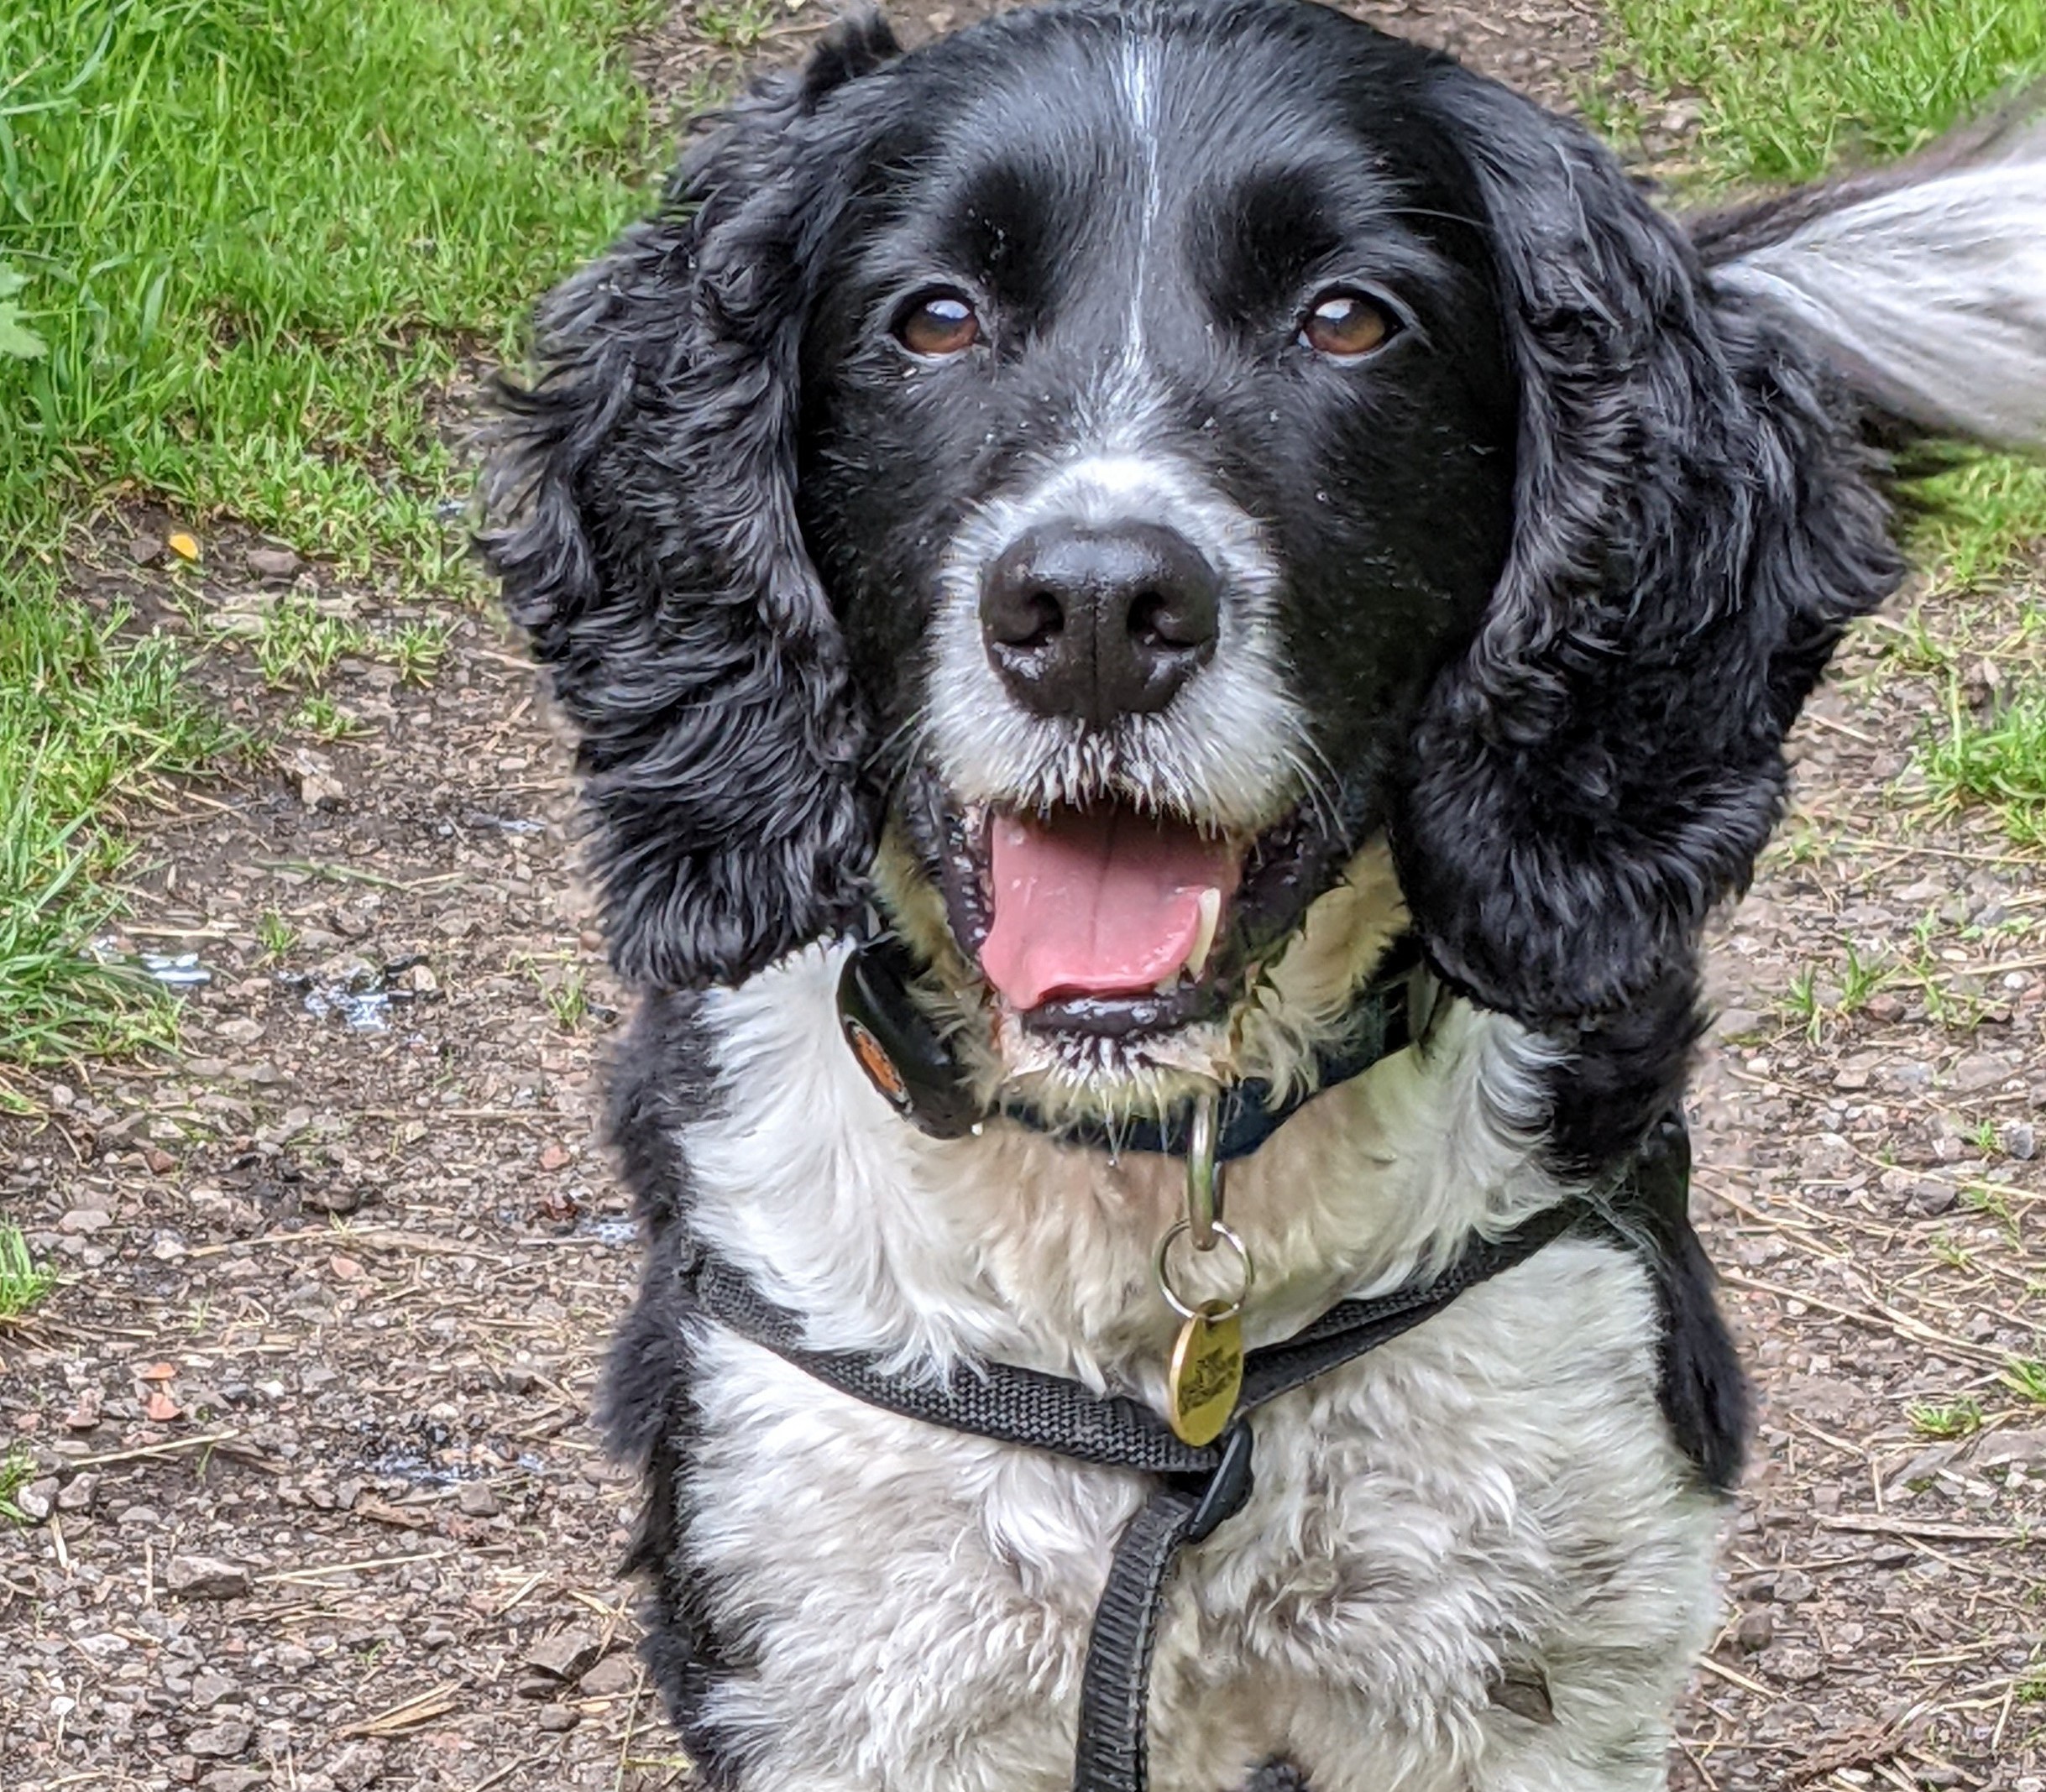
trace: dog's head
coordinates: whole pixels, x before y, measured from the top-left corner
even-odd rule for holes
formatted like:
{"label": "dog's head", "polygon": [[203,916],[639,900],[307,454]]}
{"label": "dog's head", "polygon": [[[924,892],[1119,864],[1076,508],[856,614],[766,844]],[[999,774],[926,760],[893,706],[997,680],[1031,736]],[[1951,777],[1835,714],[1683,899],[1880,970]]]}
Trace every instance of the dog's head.
{"label": "dog's head", "polygon": [[1780,801],[1782,735],[1840,629],[1892,576],[1878,505],[1801,355],[1701,272],[1688,243],[1578,130],[1442,58],[1297,0],[1081,3],[1015,14],[905,56],[878,24],[858,23],[732,112],[682,166],[663,209],[552,298],[495,476],[489,552],[582,739],[615,957],[629,976],[678,985],[731,980],[853,917],[876,886],[961,1008],[990,1018],[996,1070],[1109,1095],[1161,1073],[1264,1073],[1342,1010],[1386,934],[1368,896],[1376,844],[1389,839],[1400,893],[1438,970],[1475,1000],[1554,1029],[1681,988],[1705,911],[1745,877]]}

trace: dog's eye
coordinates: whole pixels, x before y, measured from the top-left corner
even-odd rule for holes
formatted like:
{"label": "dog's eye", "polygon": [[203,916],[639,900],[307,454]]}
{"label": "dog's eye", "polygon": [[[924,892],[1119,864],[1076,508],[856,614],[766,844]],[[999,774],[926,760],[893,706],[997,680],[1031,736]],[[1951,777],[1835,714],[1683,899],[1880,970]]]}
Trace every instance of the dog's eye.
{"label": "dog's eye", "polygon": [[894,324],[895,337],[911,352],[922,356],[941,357],[956,354],[973,346],[981,339],[981,322],[971,303],[956,291],[941,290],[922,295],[908,303]]}
{"label": "dog's eye", "polygon": [[1398,329],[1397,321],[1386,309],[1360,293],[1337,289],[1318,296],[1300,322],[1299,339],[1303,345],[1320,353],[1338,358],[1356,358],[1372,353],[1389,340]]}

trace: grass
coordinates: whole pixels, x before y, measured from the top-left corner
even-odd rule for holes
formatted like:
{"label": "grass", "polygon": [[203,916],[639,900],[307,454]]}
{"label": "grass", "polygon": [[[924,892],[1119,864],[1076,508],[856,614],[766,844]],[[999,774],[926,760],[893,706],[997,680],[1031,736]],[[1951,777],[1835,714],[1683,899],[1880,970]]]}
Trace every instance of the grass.
{"label": "grass", "polygon": [[2033,1358],[2012,1357],[1999,1378],[2007,1387],[2029,1403],[2046,1405],[2046,1361]]}
{"label": "grass", "polygon": [[1981,1429],[1984,1418],[1979,1402],[1972,1397],[1964,1397],[1951,1402],[1915,1404],[1907,1408],[1907,1417],[1915,1433],[1923,1437],[1936,1439],[1956,1439],[1970,1436]]}
{"label": "grass", "polygon": [[0,1518],[17,1524],[26,1524],[32,1521],[15,1502],[15,1496],[34,1478],[34,1461],[26,1445],[18,1442],[11,1445],[0,1460]]}
{"label": "grass", "polygon": [[[1703,180],[1715,183],[1808,180],[1840,160],[1886,159],[1911,151],[1996,96],[2046,76],[2046,11],[2033,0],[1946,0],[1901,6],[1870,0],[1614,0],[1609,11],[1620,31],[1608,75],[1630,71],[1661,96],[1696,95],[1701,103],[1696,138]],[[1593,95],[1593,115],[1606,128],[1623,133],[1640,122],[1618,104]]]}
{"label": "grass", "polygon": [[18,1320],[34,1308],[56,1283],[55,1273],[34,1263],[21,1228],[10,1223],[0,1222],[0,1324]]}
{"label": "grass", "polygon": [[1956,690],[1949,685],[1949,715],[1944,730],[1931,738],[1920,755],[1929,793],[1937,800],[1956,805],[1972,801],[1988,804],[2011,841],[2022,845],[2046,847],[2046,687],[2033,686],[2018,691],[2006,705],[1986,718],[1975,717],[1962,708]]}
{"label": "grass", "polygon": [[[143,634],[122,610],[87,610],[65,584],[66,563],[124,500],[150,496],[200,536],[228,515],[298,550],[418,594],[466,588],[465,545],[449,514],[466,478],[442,433],[440,398],[465,361],[502,351],[533,297],[636,206],[630,177],[651,162],[646,102],[613,51],[622,35],[652,18],[654,0],[65,0],[65,4],[0,8],[0,541],[34,546],[0,551],[0,1061],[59,1058],[164,1038],[170,1011],[152,987],[82,959],[78,948],[113,912],[107,879],[123,863],[119,814],[165,776],[203,771],[233,739],[193,698],[189,644],[173,633]],[[249,645],[266,682],[317,687],[341,654],[367,650],[420,682],[447,650],[447,625],[430,620],[364,644],[345,622],[281,603]],[[332,708],[314,708],[316,733],[343,725]]]}

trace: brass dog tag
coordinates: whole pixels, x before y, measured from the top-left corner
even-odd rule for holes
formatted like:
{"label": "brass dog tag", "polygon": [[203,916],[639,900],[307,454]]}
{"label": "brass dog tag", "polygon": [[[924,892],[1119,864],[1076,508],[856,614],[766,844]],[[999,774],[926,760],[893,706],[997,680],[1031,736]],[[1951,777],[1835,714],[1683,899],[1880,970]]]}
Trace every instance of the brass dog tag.
{"label": "brass dog tag", "polygon": [[1221,1434],[1232,1414],[1243,1386],[1243,1362],[1240,1303],[1209,1299],[1183,1321],[1173,1349],[1168,1374],[1169,1423],[1180,1440],[1194,1446],[1206,1445]]}

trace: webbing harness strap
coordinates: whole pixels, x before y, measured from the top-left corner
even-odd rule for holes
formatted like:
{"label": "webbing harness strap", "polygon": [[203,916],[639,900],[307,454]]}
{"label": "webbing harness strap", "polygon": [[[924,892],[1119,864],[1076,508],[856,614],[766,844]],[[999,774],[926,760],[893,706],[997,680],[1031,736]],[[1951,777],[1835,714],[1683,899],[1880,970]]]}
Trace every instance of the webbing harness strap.
{"label": "webbing harness strap", "polygon": [[1259,1406],[1397,1337],[1442,1310],[1469,1288],[1516,1266],[1591,1216],[1593,1209],[1566,1204],[1539,1214],[1497,1240],[1474,1240],[1444,1272],[1373,1298],[1342,1301],[1288,1340],[1247,1353],[1242,1398],[1230,1427],[1213,1445],[1185,1445],[1150,1408],[1124,1396],[1100,1394],[1064,1377],[997,1362],[956,1369],[943,1381],[889,1372],[872,1354],[806,1349],[799,1318],[766,1300],[743,1274],[716,1257],[700,1254],[682,1273],[697,1306],[711,1318],[842,1392],[906,1417],[1000,1441],[1045,1450],[1091,1464],[1142,1471],[1164,1478],[1119,1539],[1092,1627],[1083,1678],[1074,1792],[1145,1792],[1149,1673],[1163,1594],[1181,1549],[1200,1541],[1241,1508],[1252,1492],[1253,1439],[1248,1415]]}

